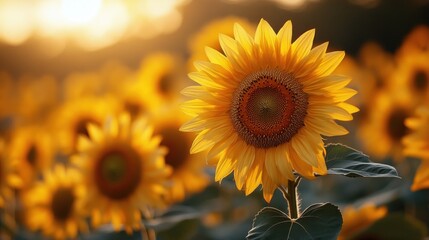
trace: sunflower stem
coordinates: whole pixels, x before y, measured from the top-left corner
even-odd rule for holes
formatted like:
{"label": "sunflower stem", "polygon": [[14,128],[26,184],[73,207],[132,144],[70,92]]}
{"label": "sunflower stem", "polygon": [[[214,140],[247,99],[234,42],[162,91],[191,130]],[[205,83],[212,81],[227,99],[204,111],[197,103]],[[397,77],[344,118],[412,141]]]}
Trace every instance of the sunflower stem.
{"label": "sunflower stem", "polygon": [[294,181],[288,180],[288,188],[287,190],[288,198],[286,198],[288,202],[289,212],[290,218],[293,219],[297,219],[299,216],[299,210],[297,194],[297,188],[299,183],[301,179],[301,177],[299,177]]}

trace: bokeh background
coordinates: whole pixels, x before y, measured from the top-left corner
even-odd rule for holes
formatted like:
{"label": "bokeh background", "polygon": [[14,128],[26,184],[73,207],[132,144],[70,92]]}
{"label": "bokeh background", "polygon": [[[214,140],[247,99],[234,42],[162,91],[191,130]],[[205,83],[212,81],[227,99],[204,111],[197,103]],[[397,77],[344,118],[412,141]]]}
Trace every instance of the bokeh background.
{"label": "bokeh background", "polygon": [[[369,227],[377,220],[392,215],[395,223],[416,236],[426,235],[429,224],[429,201],[428,186],[412,191],[412,184],[421,159],[408,157],[402,153],[402,138],[409,130],[402,130],[405,118],[412,116],[418,107],[429,103],[429,0],[225,0],[221,1],[197,0],[0,0],[0,136],[5,142],[10,156],[23,155],[31,159],[31,147],[26,154],[15,139],[31,139],[23,133],[42,126],[47,139],[40,133],[36,133],[41,150],[47,145],[42,157],[53,159],[47,163],[43,162],[24,173],[24,177],[33,174],[34,178],[28,177],[28,184],[43,180],[43,172],[57,162],[67,164],[75,148],[73,134],[82,134],[76,126],[71,127],[73,116],[85,111],[101,112],[98,116],[102,122],[105,107],[114,112],[127,111],[132,115],[159,110],[166,105],[177,107],[184,98],[179,93],[183,87],[192,84],[186,74],[193,70],[191,62],[200,56],[204,45],[210,45],[220,31],[232,33],[232,21],[242,21],[250,32],[263,17],[277,32],[286,20],[292,20],[294,39],[309,29],[316,28],[315,46],[329,40],[329,50],[345,50],[347,57],[337,71],[352,77],[351,87],[360,92],[350,101],[361,108],[354,121],[345,124],[350,131],[349,135],[326,140],[329,142],[341,142],[363,151],[374,161],[386,163],[396,167],[403,179],[348,179],[331,176],[313,181],[303,181],[300,187],[303,208],[313,203],[327,201],[340,205],[350,220],[349,237],[367,228],[374,234],[396,226],[382,222],[375,231]],[[247,197],[236,189],[232,179],[225,179],[221,186],[213,181],[213,168],[200,166],[197,175],[204,172],[207,183],[186,193],[161,217],[161,223],[145,223],[157,231],[159,239],[243,239],[251,227],[253,216],[265,205],[259,191]],[[20,196],[22,190],[15,190],[8,202],[13,204],[13,217],[3,217],[1,237],[17,239],[46,239],[39,231],[31,231],[25,224],[25,209]],[[107,228],[93,230],[88,234],[82,235],[82,239],[142,239],[139,232],[130,235]],[[404,116],[389,121],[391,114],[398,105],[407,111]],[[282,209],[287,208],[279,193],[271,204]],[[363,206],[367,208],[360,213],[354,212]],[[6,215],[10,208],[2,211],[2,216]],[[174,113],[163,118],[174,118]],[[158,80],[168,74],[167,80]],[[191,177],[185,180],[197,181]]]}

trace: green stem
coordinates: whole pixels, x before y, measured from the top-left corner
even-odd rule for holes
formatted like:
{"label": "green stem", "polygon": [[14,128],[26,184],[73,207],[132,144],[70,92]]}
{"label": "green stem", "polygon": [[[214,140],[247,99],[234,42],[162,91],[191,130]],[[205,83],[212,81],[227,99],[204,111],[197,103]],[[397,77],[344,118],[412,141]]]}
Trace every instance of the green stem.
{"label": "green stem", "polygon": [[289,216],[291,219],[295,219],[299,217],[299,213],[300,213],[298,201],[297,188],[302,178],[299,176],[293,181],[289,180],[287,188],[283,186],[279,186],[279,190],[283,193],[283,197],[288,201]]}
{"label": "green stem", "polygon": [[298,217],[299,211],[297,202],[297,194],[296,190],[297,186],[296,181],[293,181],[289,180],[288,183],[288,192],[289,198],[287,199],[288,201],[290,218],[293,219],[299,218]]}

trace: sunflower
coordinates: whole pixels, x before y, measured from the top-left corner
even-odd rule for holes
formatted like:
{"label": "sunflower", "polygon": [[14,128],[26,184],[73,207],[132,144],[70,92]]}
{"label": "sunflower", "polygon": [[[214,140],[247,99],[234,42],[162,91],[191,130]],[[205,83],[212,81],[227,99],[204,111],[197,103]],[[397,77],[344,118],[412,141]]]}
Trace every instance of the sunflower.
{"label": "sunflower", "polygon": [[0,139],[0,209],[4,207],[6,202],[8,201],[13,194],[12,188],[20,187],[22,184],[22,180],[14,173],[16,166],[13,161],[7,158],[4,140]]}
{"label": "sunflower", "polygon": [[133,230],[141,227],[141,215],[140,211],[163,206],[164,183],[172,170],[164,164],[164,157],[166,149],[159,147],[160,137],[152,137],[153,128],[147,125],[146,120],[138,119],[131,124],[129,115],[124,114],[117,118],[109,118],[101,129],[91,123],[88,127],[89,136],[80,136],[79,141],[79,155],[75,155],[73,162],[81,169],[84,175],[84,182],[88,193],[86,197],[89,209],[92,209],[92,222],[95,227],[111,221],[117,231],[122,225],[129,234]]}
{"label": "sunflower", "polygon": [[142,114],[149,114],[155,112],[162,104],[160,99],[156,96],[154,96],[154,93],[146,92],[145,94],[141,94],[145,92],[145,87],[141,84],[133,82],[129,82],[121,85],[115,98],[118,99],[122,111],[129,113],[132,119],[138,118]]}
{"label": "sunflower", "polygon": [[405,122],[406,126],[410,129],[410,133],[402,139],[405,147],[404,153],[410,156],[419,157],[422,161],[422,162],[418,169],[414,178],[414,182],[411,188],[414,191],[425,189],[429,188],[429,121],[429,106],[422,106],[417,109],[415,116],[408,118]]}
{"label": "sunflower", "polygon": [[50,167],[54,157],[52,137],[50,133],[44,127],[28,125],[16,129],[13,131],[9,148],[9,158],[17,164],[17,172],[22,180],[24,188],[30,187],[41,175],[43,171]]}
{"label": "sunflower", "polygon": [[97,125],[101,125],[107,116],[115,113],[119,111],[120,107],[116,99],[105,97],[101,98],[89,97],[66,102],[56,111],[52,114],[50,123],[55,130],[58,141],[59,148],[66,154],[74,153],[76,151],[78,136],[80,135],[84,135],[88,136],[88,134],[86,126],[90,123]]}
{"label": "sunflower", "polygon": [[429,101],[429,65],[427,64],[429,61],[429,53],[424,54],[417,52],[413,52],[415,53],[410,53],[402,58],[398,58],[398,66],[393,73],[391,81],[391,91],[400,94],[408,94],[412,95],[415,100],[419,103],[425,102]]}
{"label": "sunflower", "polygon": [[44,235],[58,239],[75,238],[79,230],[84,232],[87,228],[85,221],[85,211],[82,200],[85,194],[84,189],[81,183],[81,177],[75,169],[66,169],[60,165],[56,165],[53,171],[45,172],[44,181],[39,183],[25,193],[23,199],[26,210],[26,223],[30,230],[41,230]]}
{"label": "sunflower", "polygon": [[183,131],[199,132],[191,147],[191,154],[208,150],[207,159],[217,164],[216,169],[215,180],[219,181],[233,171],[237,189],[244,189],[246,194],[251,194],[262,182],[264,198],[269,202],[276,187],[295,179],[294,172],[310,179],[327,173],[324,157],[324,146],[321,135],[332,136],[347,134],[347,130],[337,124],[334,120],[352,120],[351,113],[356,112],[357,108],[344,102],[357,92],[345,87],[350,81],[348,77],[330,75],[345,56],[343,51],[326,53],[328,44],[324,43],[312,49],[315,30],[309,30],[298,38],[295,42],[291,43],[292,25],[290,21],[286,22],[277,35],[266,21],[262,19],[257,27],[254,39],[238,23],[234,27],[234,39],[224,35],[219,36],[221,46],[226,56],[211,48],[205,48],[210,62],[200,61],[195,63],[197,70],[188,76],[202,86],[190,86],[182,91],[184,95],[195,98],[183,103],[183,110],[194,117],[182,126]]}
{"label": "sunflower", "polygon": [[412,114],[414,107],[412,96],[398,94],[394,95],[386,90],[378,93],[373,96],[373,104],[367,107],[367,118],[360,125],[358,131],[358,135],[365,150],[368,154],[373,156],[377,159],[382,159],[392,155],[394,160],[399,161],[403,160],[403,151],[402,138],[410,131],[405,124],[405,119]]}
{"label": "sunflower", "polygon": [[169,199],[174,202],[183,200],[187,194],[191,194],[202,190],[208,183],[208,176],[204,173],[205,162],[200,160],[202,158],[201,154],[197,154],[191,155],[189,152],[194,136],[193,134],[179,131],[180,126],[189,118],[179,111],[177,104],[172,104],[172,106],[161,109],[152,117],[153,125],[154,123],[155,134],[161,136],[162,140],[160,144],[168,149],[167,155],[165,157],[165,161],[173,170],[171,177],[172,183]]}
{"label": "sunflower", "polygon": [[222,52],[222,49],[219,43],[218,37],[219,31],[226,35],[232,37],[234,33],[233,27],[235,22],[236,23],[240,24],[246,31],[250,32],[254,32],[255,26],[246,19],[234,16],[230,16],[212,21],[206,25],[197,33],[189,40],[188,48],[190,49],[191,56],[188,62],[188,69],[192,71],[196,71],[193,65],[194,61],[201,60],[201,59],[208,60],[206,56],[204,48],[207,46],[212,48],[218,51]]}
{"label": "sunflower", "polygon": [[347,207],[342,211],[343,221],[343,225],[340,233],[338,239],[341,240],[347,239],[347,238],[359,233],[367,228],[372,224],[379,219],[383,218],[387,213],[387,208],[383,206],[377,207],[371,203],[367,203],[357,209],[353,207]]}
{"label": "sunflower", "polygon": [[142,61],[140,69],[137,74],[137,78],[143,92],[139,94],[149,94],[156,101],[166,103],[177,100],[180,95],[178,94],[179,90],[186,86],[185,75],[181,66],[183,61],[176,56],[166,53],[155,53],[148,56]]}

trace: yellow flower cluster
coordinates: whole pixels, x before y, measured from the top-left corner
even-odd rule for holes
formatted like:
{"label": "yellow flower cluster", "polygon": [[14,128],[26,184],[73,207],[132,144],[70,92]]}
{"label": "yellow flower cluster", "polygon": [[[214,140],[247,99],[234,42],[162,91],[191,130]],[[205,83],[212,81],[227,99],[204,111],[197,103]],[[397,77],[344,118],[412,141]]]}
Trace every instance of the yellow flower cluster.
{"label": "yellow flower cluster", "polygon": [[138,69],[132,70],[116,62],[108,62],[98,70],[71,73],[60,80],[50,76],[34,77],[29,75],[16,77],[0,71],[0,135],[3,140],[0,145],[0,207],[4,209],[18,206],[16,221],[55,239],[74,238],[79,232],[88,230],[85,219],[89,217],[93,227],[111,223],[115,230],[123,229],[129,232],[141,228],[142,219],[153,217],[154,210],[163,212],[169,205],[182,201],[189,196],[202,190],[209,184],[209,178],[201,155],[191,155],[189,151],[194,135],[179,131],[180,126],[190,119],[178,109],[183,97],[179,91],[188,84],[185,72],[185,60],[168,53],[154,53],[144,57]]}

